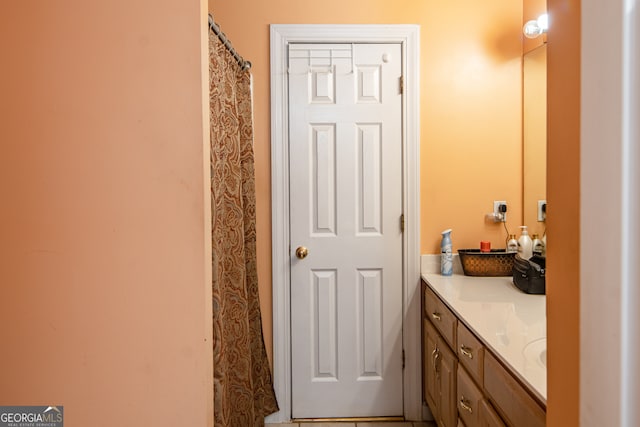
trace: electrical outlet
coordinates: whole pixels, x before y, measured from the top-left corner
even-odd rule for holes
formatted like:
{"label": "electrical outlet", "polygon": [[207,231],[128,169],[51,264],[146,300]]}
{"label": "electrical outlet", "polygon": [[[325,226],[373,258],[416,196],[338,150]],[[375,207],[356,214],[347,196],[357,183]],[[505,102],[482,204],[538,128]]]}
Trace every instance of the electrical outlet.
{"label": "electrical outlet", "polygon": [[545,222],[546,220],[546,210],[547,204],[546,200],[538,200],[537,205],[537,221],[540,222]]}
{"label": "electrical outlet", "polygon": [[[506,222],[506,214],[507,202],[505,201],[494,201],[493,204],[493,209],[494,217],[498,219],[497,223],[498,222]],[[504,205],[504,210],[501,211],[500,206],[501,206]]]}

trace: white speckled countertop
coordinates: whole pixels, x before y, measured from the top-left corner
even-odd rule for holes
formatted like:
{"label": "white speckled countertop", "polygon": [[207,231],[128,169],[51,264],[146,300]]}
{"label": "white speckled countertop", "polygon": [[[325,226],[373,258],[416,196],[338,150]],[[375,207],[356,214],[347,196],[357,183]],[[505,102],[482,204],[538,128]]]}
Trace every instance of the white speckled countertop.
{"label": "white speckled countertop", "polygon": [[514,286],[510,277],[473,277],[456,274],[447,278],[437,273],[429,273],[430,268],[424,268],[424,258],[422,277],[429,285],[457,315],[512,372],[523,382],[528,385],[531,390],[542,402],[546,402],[547,392],[546,367],[546,300],[544,295],[532,295],[524,293]]}

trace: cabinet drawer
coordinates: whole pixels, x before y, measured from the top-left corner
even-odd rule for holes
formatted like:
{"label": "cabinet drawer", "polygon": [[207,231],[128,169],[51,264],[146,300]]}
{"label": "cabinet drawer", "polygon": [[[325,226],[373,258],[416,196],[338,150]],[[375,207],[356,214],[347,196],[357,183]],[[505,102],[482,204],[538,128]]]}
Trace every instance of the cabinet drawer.
{"label": "cabinet drawer", "polygon": [[485,352],[484,347],[480,341],[475,336],[462,322],[458,322],[457,329],[457,354],[460,362],[478,385],[483,385],[484,352]]}
{"label": "cabinet drawer", "polygon": [[467,427],[480,427],[479,412],[480,405],[483,399],[483,393],[474,382],[466,371],[463,366],[459,364],[457,372],[457,398],[458,412],[459,416]]}
{"label": "cabinet drawer", "polygon": [[425,304],[424,306],[426,311],[425,315],[435,326],[451,348],[456,348],[456,331],[457,319],[451,311],[429,287],[427,286],[425,290]]}
{"label": "cabinet drawer", "polygon": [[484,359],[484,388],[490,398],[495,405],[497,409],[510,426],[525,427],[544,427],[546,423],[546,417],[545,412],[531,396],[527,392],[495,358],[493,355],[487,352]]}

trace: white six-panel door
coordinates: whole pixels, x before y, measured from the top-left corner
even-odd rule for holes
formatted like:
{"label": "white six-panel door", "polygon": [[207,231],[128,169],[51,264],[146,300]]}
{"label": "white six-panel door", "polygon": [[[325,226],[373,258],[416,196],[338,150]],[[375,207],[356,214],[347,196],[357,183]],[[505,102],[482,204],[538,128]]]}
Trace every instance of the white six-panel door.
{"label": "white six-panel door", "polygon": [[[402,155],[401,44],[292,44],[289,48],[289,135],[291,298],[292,398],[292,418],[403,416],[402,335]],[[304,259],[295,255],[298,248],[309,251]]]}

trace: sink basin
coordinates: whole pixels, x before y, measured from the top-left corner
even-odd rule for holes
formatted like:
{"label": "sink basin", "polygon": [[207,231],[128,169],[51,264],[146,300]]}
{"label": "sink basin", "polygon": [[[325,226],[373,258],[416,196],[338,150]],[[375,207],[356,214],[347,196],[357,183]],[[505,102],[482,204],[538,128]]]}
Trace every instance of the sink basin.
{"label": "sink basin", "polygon": [[545,348],[545,350],[541,352],[539,358],[542,364],[542,365],[546,367],[547,359],[547,351]]}
{"label": "sink basin", "polygon": [[525,346],[523,350],[523,354],[527,362],[534,364],[546,369],[547,363],[547,341],[546,337],[532,341]]}

